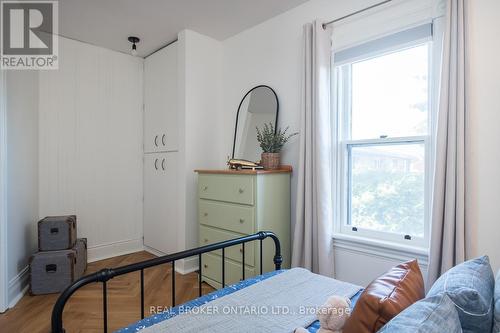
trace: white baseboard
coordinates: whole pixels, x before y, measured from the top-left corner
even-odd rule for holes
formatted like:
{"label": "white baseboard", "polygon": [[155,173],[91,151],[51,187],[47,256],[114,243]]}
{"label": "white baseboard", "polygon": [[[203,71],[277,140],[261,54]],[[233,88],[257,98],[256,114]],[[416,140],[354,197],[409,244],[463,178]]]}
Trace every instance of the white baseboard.
{"label": "white baseboard", "polygon": [[[118,256],[128,254],[145,250],[157,256],[162,256],[166,254],[151,248],[143,245],[142,239],[136,239],[95,246],[88,248],[88,262],[93,262]],[[8,296],[9,308],[13,308],[21,298],[25,295],[29,288],[29,266],[26,266],[22,271],[9,281],[8,292]],[[176,261],[175,270],[179,273],[184,275],[198,270],[198,257],[191,257],[193,258],[184,259]]]}
{"label": "white baseboard", "polygon": [[144,247],[144,251],[148,252],[154,255],[160,257],[158,256],[163,256],[166,254],[162,252],[150,247],[146,245],[142,246]]}
{"label": "white baseboard", "polygon": [[13,308],[26,293],[29,287],[29,266],[26,266],[12,279],[9,281],[8,290],[8,308]]}
{"label": "white baseboard", "polygon": [[[145,250],[144,249],[141,238],[134,240],[130,240],[101,245],[88,248],[88,262],[92,262],[118,256]],[[21,298],[25,295],[29,288],[29,266],[25,266],[14,278],[9,281],[8,288],[8,308],[13,308]]]}
{"label": "white baseboard", "polygon": [[[175,271],[183,275],[193,272],[197,271],[198,269],[198,259],[197,257],[193,257],[191,258],[183,259],[175,261]],[[144,245],[144,250],[148,252],[157,256],[162,256],[166,255],[166,254],[153,248]]]}
{"label": "white baseboard", "polygon": [[179,263],[176,262],[176,272],[180,273],[184,275],[198,270],[198,259],[197,257],[194,257],[185,259],[179,261]]}
{"label": "white baseboard", "polygon": [[88,248],[88,262],[93,262],[114,257],[128,254],[136,252],[143,251],[144,249],[143,243],[142,239],[135,239],[129,240],[116,242],[94,246]]}

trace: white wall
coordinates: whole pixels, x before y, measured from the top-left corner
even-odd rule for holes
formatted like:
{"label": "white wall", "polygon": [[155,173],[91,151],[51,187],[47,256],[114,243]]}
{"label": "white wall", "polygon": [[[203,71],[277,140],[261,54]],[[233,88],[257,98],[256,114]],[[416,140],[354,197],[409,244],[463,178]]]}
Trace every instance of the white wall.
{"label": "white wall", "polygon": [[[221,91],[222,53],[221,42],[189,30],[184,30],[179,35],[179,88],[180,132],[180,145],[179,149],[182,157],[180,168],[180,197],[186,199],[181,201],[179,220],[185,222],[185,228],[179,228],[179,247],[185,249],[198,246],[197,185],[197,176],[194,169],[204,169],[225,168],[226,157],[221,148],[223,125],[221,119],[221,98],[225,98],[225,94]],[[194,258],[185,268],[180,267],[181,271],[194,270],[198,260]]]}
{"label": "white wall", "polygon": [[7,180],[7,230],[8,240],[7,244],[8,262],[7,274],[9,283],[9,291],[8,300],[11,305],[22,295],[22,291],[26,285],[28,276],[27,272],[28,258],[37,249],[37,237],[36,222],[38,218],[38,101],[38,73],[33,71],[7,71]]}
{"label": "white wall", "polygon": [[[94,258],[134,250],[141,246],[142,224],[141,200],[142,196],[142,127],[136,125],[142,123],[142,59],[61,38],[60,71],[40,73],[39,94],[37,88],[37,75],[32,72],[8,72],[8,127],[9,157],[9,251],[8,276],[15,291],[24,277],[19,275],[26,266],[27,259],[36,247],[36,231],[34,223],[41,215],[75,213],[79,216],[79,236],[89,237],[90,253]],[[184,159],[181,178],[186,180],[186,187],[178,194],[186,197],[183,212],[187,227],[179,236],[185,247],[197,246],[196,181],[195,168],[221,168],[232,149],[232,139],[237,106],[246,91],[257,84],[268,84],[276,90],[280,100],[279,126],[290,126],[292,131],[299,129],[302,25],[317,18],[332,19],[378,2],[374,0],[313,0],[224,41],[219,42],[190,31],[181,32],[179,39],[184,45],[180,65],[184,73],[180,81],[182,98],[180,107],[186,110],[181,126],[185,130],[181,147],[189,158]],[[498,245],[500,206],[496,189],[500,187],[500,149],[495,149],[495,143],[500,142],[500,132],[496,127],[500,122],[500,103],[497,97],[500,86],[499,44],[495,42],[500,31],[496,13],[500,12],[500,3],[496,0],[469,0],[468,108],[469,114],[467,188],[467,217],[476,224],[471,233],[474,255],[485,253],[490,255],[494,269],[500,268]],[[339,277],[363,284],[400,258],[393,255],[388,257],[360,256],[360,252],[345,245],[338,252],[337,265],[344,267],[353,266],[353,259],[365,264],[370,274],[341,271]],[[294,139],[284,150],[283,162],[296,167],[298,160],[298,139]],[[295,214],[296,173],[292,177],[292,220]],[[40,118],[39,137],[36,110],[40,93]],[[39,191],[36,171],[38,149],[40,158]]]}
{"label": "white wall", "polygon": [[[318,19],[328,21],[366,7],[379,1],[359,0],[352,1],[312,0],[304,4],[224,41],[223,91],[224,149],[227,155],[231,152],[234,123],[238,104],[243,95],[252,87],[259,84],[267,84],[276,90],[280,103],[279,126],[283,127],[290,126],[291,131],[298,131],[300,124],[301,70],[302,66],[302,30],[305,23]],[[360,255],[359,251],[355,253],[344,248],[338,250],[347,260],[336,260],[336,273],[354,283],[364,284],[382,273],[388,268],[402,261],[392,255],[385,257],[383,253]],[[292,206],[292,227],[295,222],[295,208],[297,180],[297,169],[299,150],[299,140],[296,136],[284,149],[282,159],[284,164],[289,164],[293,166],[291,194]],[[376,264],[378,260],[384,264]]]}
{"label": "white wall", "polygon": [[[350,1],[312,0],[306,3],[224,41],[223,91],[224,149],[226,155],[230,155],[232,147],[234,131],[234,125],[238,104],[245,93],[251,88],[259,84],[267,84],[276,90],[280,102],[279,121],[279,126],[283,127],[290,126],[291,132],[299,129],[300,123],[301,69],[302,45],[302,30],[304,24],[318,18],[327,21],[365,7],[378,1],[360,0]],[[284,149],[282,159],[284,164],[291,164],[295,170],[298,163],[299,145],[299,140],[296,136]],[[292,176],[292,225],[295,217],[296,177],[296,172]]]}
{"label": "white wall", "polygon": [[402,247],[398,247],[388,244],[373,246],[365,241],[361,241],[354,239],[335,239],[334,244],[335,278],[344,281],[348,281],[359,285],[366,286],[375,278],[381,275],[396,265],[409,260],[417,259],[425,282],[427,280],[428,266],[428,258],[427,253],[423,252],[417,253],[413,250]]}
{"label": "white wall", "polygon": [[4,312],[8,307],[8,267],[7,244],[7,177],[7,161],[6,157],[7,153],[7,129],[6,80],[6,71],[0,69],[0,313]]}
{"label": "white wall", "polygon": [[500,100],[499,96],[500,88],[500,46],[498,39],[500,32],[500,22],[498,18],[500,11],[500,2],[496,0],[468,0],[469,16],[467,20],[468,25],[468,57],[467,90],[468,133],[467,162],[467,204],[466,209],[467,219],[474,224],[474,229],[469,232],[473,241],[472,250],[473,255],[489,254],[494,271],[500,270],[500,195],[498,190],[500,186],[500,149],[498,145],[500,141]]}
{"label": "white wall", "polygon": [[[500,89],[500,62],[499,58],[500,44],[496,42],[500,33],[500,23],[497,16],[500,11],[500,2],[496,0],[471,0],[467,2],[469,7],[468,60],[468,132],[467,179],[467,218],[474,223],[474,229],[469,231],[472,255],[489,254],[494,270],[500,269],[500,253],[498,247],[500,208],[499,202],[500,174],[497,169],[500,164],[500,151],[495,144],[500,142],[500,132],[497,127],[500,122],[500,101],[497,96]],[[239,100],[248,89],[258,84],[268,84],[276,90],[280,100],[279,126],[290,126],[293,131],[299,128],[301,48],[303,24],[317,18],[331,20],[379,1],[358,0],[353,1],[312,0],[304,4],[224,41],[223,93],[224,151],[228,154],[231,150],[234,121]],[[389,262],[377,255],[359,257],[359,251],[352,251],[343,247],[338,252],[343,256],[352,260],[337,260],[337,271],[342,276],[362,284],[374,277],[399,259],[389,255]],[[298,159],[298,139],[294,139],[285,149],[282,161],[296,167]],[[292,175],[292,220],[295,214],[296,177]],[[351,270],[346,271],[341,268],[355,265],[353,261],[368,268],[363,271],[356,267],[357,278]]]}
{"label": "white wall", "polygon": [[[474,0],[468,2],[469,16],[467,22],[469,26],[468,39],[468,109],[469,115],[467,169],[467,218],[474,223],[474,229],[469,231],[472,255],[489,254],[494,270],[500,269],[500,253],[498,247],[500,208],[499,202],[500,174],[497,169],[500,164],[500,149],[496,148],[496,143],[500,142],[500,132],[497,127],[500,122],[500,103],[497,98],[500,87],[500,66],[499,62],[500,44],[496,42],[500,33],[500,23],[496,14],[500,12],[500,3],[496,0]],[[234,121],[239,100],[248,89],[257,84],[268,84],[276,90],[280,100],[280,126],[290,125],[293,131],[299,128],[300,82],[302,25],[317,18],[329,19],[342,16],[357,9],[365,7],[377,1],[358,0],[354,1],[313,0],[224,41],[223,93],[224,149],[227,155],[231,150]],[[283,156],[284,163],[297,167],[298,159],[298,140],[294,139],[285,149]],[[295,215],[296,178],[294,174],[292,178],[292,216]],[[368,270],[372,276],[379,273],[374,270]],[[370,277],[364,277],[357,282],[362,283]],[[365,263],[371,263],[372,259],[367,256]]]}
{"label": "white wall", "polygon": [[142,82],[143,59],[63,38],[59,39],[59,71],[40,71],[39,138],[39,216],[70,214],[77,214],[78,237],[88,237],[89,261],[142,249]]}

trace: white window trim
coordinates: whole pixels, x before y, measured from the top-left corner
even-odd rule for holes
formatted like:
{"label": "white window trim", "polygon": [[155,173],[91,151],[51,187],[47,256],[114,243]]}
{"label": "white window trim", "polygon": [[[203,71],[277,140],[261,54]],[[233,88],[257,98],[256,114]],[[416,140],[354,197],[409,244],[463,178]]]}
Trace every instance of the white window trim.
{"label": "white window trim", "polygon": [[425,263],[424,259],[428,258],[428,249],[407,245],[370,238],[361,237],[357,236],[338,233],[334,233],[334,244],[339,245],[344,248],[348,247],[353,250],[356,249],[357,251],[373,253],[382,256],[386,256],[388,252],[395,252],[400,255],[399,259],[402,261],[415,257],[419,257],[419,264]]}
{"label": "white window trim", "polygon": [[[366,59],[419,45],[431,41],[429,49],[429,95],[428,99],[429,105],[428,126],[430,134],[423,136],[373,139],[369,140],[343,140],[338,133],[347,133],[350,122],[345,120],[346,115],[343,111],[351,109],[349,104],[352,99],[348,98],[344,101],[338,101],[337,97],[342,95],[340,91],[350,85],[350,75],[343,79],[341,71],[333,70],[332,99],[333,112],[336,116],[335,120],[337,126],[335,143],[337,141],[337,158],[335,196],[335,218],[333,238],[344,241],[352,241],[364,243],[375,248],[388,248],[403,249],[407,252],[423,255],[428,253],[430,237],[431,203],[432,194],[434,155],[437,101],[437,90],[439,86],[440,62],[442,47],[442,18],[433,19],[433,35],[432,39],[416,40],[411,44],[406,43],[393,48],[367,54]],[[401,142],[422,141],[425,146],[425,194],[426,198],[425,207],[424,237],[407,240],[400,236],[395,238],[389,233],[359,228],[353,232],[350,227],[346,225],[347,217],[347,208],[348,183],[346,174],[347,158],[347,144],[360,144]],[[341,107],[340,103],[345,103]],[[356,61],[361,60],[357,57]]]}

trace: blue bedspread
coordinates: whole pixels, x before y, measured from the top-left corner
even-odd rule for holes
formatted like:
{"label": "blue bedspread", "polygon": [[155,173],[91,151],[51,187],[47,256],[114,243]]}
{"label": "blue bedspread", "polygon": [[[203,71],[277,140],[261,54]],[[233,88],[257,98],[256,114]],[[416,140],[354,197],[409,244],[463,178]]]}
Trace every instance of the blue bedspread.
{"label": "blue bedspread", "polygon": [[[281,273],[285,270],[278,270],[280,271],[275,271],[247,279],[238,283],[213,292],[183,304],[170,309],[162,313],[153,315],[137,322],[115,332],[124,333],[137,332],[145,328],[168,319],[177,315],[181,312],[194,307],[200,306],[221,297],[228,295],[237,291]],[[320,326],[318,321],[316,321],[308,327],[308,331],[312,333],[316,333]],[[351,309],[353,308],[362,291],[361,290],[351,298]]]}

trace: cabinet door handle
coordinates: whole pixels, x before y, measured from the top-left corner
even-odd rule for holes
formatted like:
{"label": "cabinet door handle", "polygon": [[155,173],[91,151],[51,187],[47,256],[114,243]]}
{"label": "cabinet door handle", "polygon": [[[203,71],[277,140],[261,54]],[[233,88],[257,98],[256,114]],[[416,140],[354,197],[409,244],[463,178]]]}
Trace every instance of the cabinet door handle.
{"label": "cabinet door handle", "polygon": [[208,214],[206,211],[204,214],[205,217],[209,215]]}
{"label": "cabinet door handle", "polygon": [[162,141],[163,146],[165,146],[165,139],[166,135],[164,133],[162,136],[161,142]]}
{"label": "cabinet door handle", "polygon": [[205,237],[204,242],[207,243],[208,241],[207,237],[206,239]]}
{"label": "cabinet door handle", "polygon": [[208,268],[208,265],[206,264],[204,264],[204,268]]}
{"label": "cabinet door handle", "polygon": [[162,170],[165,170],[165,164],[166,160],[164,157],[162,160],[161,167],[162,165]]}
{"label": "cabinet door handle", "polygon": [[244,189],[243,188],[239,188],[239,192],[240,194],[244,193]]}
{"label": "cabinet door handle", "polygon": [[203,191],[207,191],[208,190],[208,186],[204,186],[203,189]]}
{"label": "cabinet door handle", "polygon": [[239,221],[242,225],[245,221],[244,219],[240,218]]}
{"label": "cabinet door handle", "polygon": [[155,159],[154,165],[156,170],[158,170],[158,164],[157,166],[158,160],[159,159]]}
{"label": "cabinet door handle", "polygon": [[155,146],[158,147],[158,141],[157,143],[158,137],[158,135],[156,135],[154,141]]}

